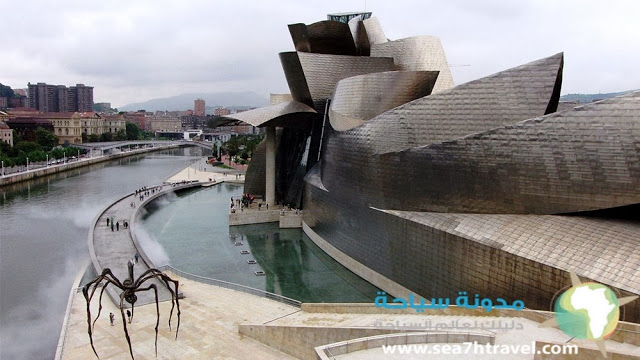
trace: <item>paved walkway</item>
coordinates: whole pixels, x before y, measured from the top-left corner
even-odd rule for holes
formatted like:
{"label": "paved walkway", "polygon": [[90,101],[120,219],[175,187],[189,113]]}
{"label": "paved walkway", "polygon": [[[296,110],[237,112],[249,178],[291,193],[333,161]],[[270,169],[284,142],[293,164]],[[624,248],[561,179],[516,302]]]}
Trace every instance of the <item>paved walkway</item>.
{"label": "paved walkway", "polygon": [[226,169],[212,166],[212,165],[206,162],[207,158],[202,158],[194,162],[184,169],[171,176],[167,181],[173,183],[183,181],[199,180],[201,182],[219,182],[224,181],[233,182],[237,181],[240,182],[244,182],[244,176],[246,172],[245,170],[240,170]]}
{"label": "paved walkway", "polygon": [[[145,196],[141,202],[139,195],[134,194],[123,198],[113,204],[100,215],[95,224],[92,235],[95,258],[98,264],[99,272],[108,267],[121,282],[128,278],[128,270],[127,263],[133,260],[138,250],[135,246],[132,237],[133,215],[138,208],[149,196]],[[159,291],[159,297],[161,301],[171,300],[171,296],[166,287],[157,281],[152,281],[147,284],[155,283]],[[154,303],[155,299],[152,292],[147,292],[138,294],[138,301],[136,305]],[[134,267],[134,280],[150,267],[141,259]],[[107,289],[113,299],[118,299],[120,292],[115,286],[109,285]],[[111,220],[107,226],[107,218],[112,219],[120,226],[118,231],[116,226],[111,227]],[[149,191],[150,196],[160,193],[160,186]],[[162,188],[162,192],[168,192],[176,189],[166,185]],[[129,223],[129,228],[124,228],[124,221]],[[130,206],[134,203],[135,207]]]}
{"label": "paved walkway", "polygon": [[[238,333],[237,325],[245,322],[262,323],[296,312],[298,308],[271,300],[244,293],[191,281],[170,273],[171,277],[179,281],[181,290],[185,295],[185,299],[180,300],[181,322],[177,341],[175,337],[175,325],[177,321],[175,313],[172,322],[172,331],[169,330],[167,322],[171,306],[169,302],[160,303],[160,323],[158,337],[158,359],[295,359],[290,356]],[[131,359],[125,338],[119,309],[110,301],[104,298],[102,314],[94,328],[94,343],[100,359]],[[80,292],[73,297],[67,334],[62,355],[63,360],[86,360],[95,359],[89,341],[87,330],[86,302]],[[154,348],[156,313],[155,305],[147,305],[136,308],[133,322],[128,327],[136,360],[155,359]],[[116,314],[116,323],[113,327],[109,325],[109,312]],[[97,314],[97,300],[92,305],[92,314]]]}

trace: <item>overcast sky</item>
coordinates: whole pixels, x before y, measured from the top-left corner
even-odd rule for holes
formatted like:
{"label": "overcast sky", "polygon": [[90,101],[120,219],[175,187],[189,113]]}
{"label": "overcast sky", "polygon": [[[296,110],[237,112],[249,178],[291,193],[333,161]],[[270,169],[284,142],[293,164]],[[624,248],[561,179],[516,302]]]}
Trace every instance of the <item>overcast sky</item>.
{"label": "overcast sky", "polygon": [[640,88],[640,76],[637,71],[640,60],[640,0],[600,0],[449,0],[445,1],[333,0],[313,1],[279,0],[268,1],[158,0],[130,0],[90,1],[82,0],[30,1],[0,0],[3,35],[0,42],[0,82],[13,88],[25,88],[28,82],[43,82],[70,86],[79,83],[94,86],[94,102],[110,102],[116,107],[153,98],[196,92],[253,91],[267,98],[270,92],[289,92],[278,58],[278,52],[294,50],[286,24],[301,22],[308,24],[326,19],[326,13],[367,10],[376,15],[390,40],[419,35],[432,35],[441,38],[456,85],[515,66],[560,52],[565,54],[563,94],[578,92],[586,93],[613,92]]}

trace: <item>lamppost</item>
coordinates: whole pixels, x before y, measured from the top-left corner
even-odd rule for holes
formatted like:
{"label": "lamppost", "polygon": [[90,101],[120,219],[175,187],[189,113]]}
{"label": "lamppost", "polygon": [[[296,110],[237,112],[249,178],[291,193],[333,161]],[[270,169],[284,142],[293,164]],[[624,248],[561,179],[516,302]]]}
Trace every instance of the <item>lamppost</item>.
{"label": "lamppost", "polygon": [[2,177],[4,177],[4,161],[1,161],[2,169]]}
{"label": "lamppost", "polygon": [[26,171],[30,170],[29,169],[29,160],[27,156],[26,158]]}
{"label": "lamppost", "polygon": [[47,153],[46,155],[46,166],[48,167],[49,166],[48,155]]}
{"label": "lamppost", "polygon": [[63,163],[66,164],[66,152],[63,152]]}

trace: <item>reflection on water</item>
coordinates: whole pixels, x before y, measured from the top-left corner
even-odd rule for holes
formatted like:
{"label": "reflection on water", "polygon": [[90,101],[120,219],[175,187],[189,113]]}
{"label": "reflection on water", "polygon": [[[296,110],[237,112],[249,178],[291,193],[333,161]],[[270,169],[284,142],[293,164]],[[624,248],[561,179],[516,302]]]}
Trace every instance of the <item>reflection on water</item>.
{"label": "reflection on water", "polygon": [[[276,223],[241,226],[228,228],[228,207],[230,197],[242,194],[242,188],[234,185],[223,184],[211,188],[187,191],[175,197],[156,201],[148,208],[149,212],[138,225],[163,246],[170,259],[171,265],[179,269],[190,273],[236,283],[279,294],[304,302],[372,302],[378,289],[340,265],[322,251],[299,229],[279,229]],[[254,271],[264,271],[266,276],[256,276]],[[247,260],[256,260],[257,264],[248,264]],[[250,254],[241,254],[241,250],[248,250]]]}
{"label": "reflection on water", "polygon": [[145,185],[161,183],[167,177],[185,167],[194,157],[202,154],[199,148],[186,148],[143,155],[93,165],[15,185],[0,187],[0,359],[52,359],[54,355],[70,289],[77,273],[88,264],[87,237],[90,223],[100,210],[121,196]]}

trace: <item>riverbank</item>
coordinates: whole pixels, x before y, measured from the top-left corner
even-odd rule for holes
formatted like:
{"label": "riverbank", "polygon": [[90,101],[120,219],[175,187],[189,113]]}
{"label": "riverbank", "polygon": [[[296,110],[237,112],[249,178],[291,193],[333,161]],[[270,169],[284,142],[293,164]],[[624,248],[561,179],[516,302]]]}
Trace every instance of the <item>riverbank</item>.
{"label": "riverbank", "polygon": [[180,145],[166,145],[168,146],[163,146],[120,152],[120,153],[90,158],[86,158],[63,164],[59,164],[12,174],[0,177],[0,187],[38,178],[82,167],[91,165],[102,162],[124,158],[131,156],[138,155],[150,152],[178,148]]}

